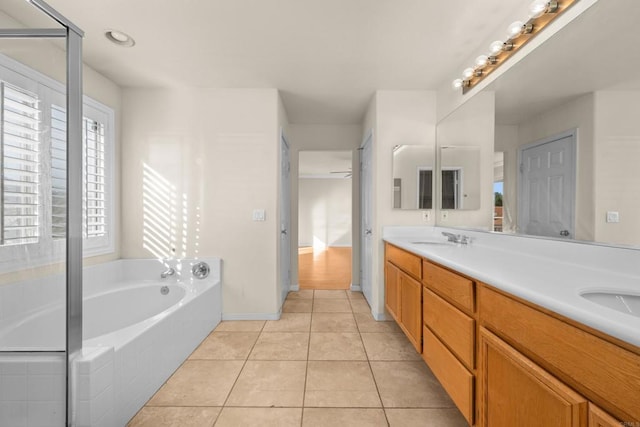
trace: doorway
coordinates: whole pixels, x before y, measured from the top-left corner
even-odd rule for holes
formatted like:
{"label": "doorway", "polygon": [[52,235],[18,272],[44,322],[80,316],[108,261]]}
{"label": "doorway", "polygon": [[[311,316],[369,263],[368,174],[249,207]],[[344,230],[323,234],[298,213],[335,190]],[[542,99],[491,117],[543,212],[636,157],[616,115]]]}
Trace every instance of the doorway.
{"label": "doorway", "polygon": [[575,206],[576,152],[575,148],[576,132],[572,130],[522,147],[519,151],[520,178],[518,189],[518,215],[521,232],[525,234],[561,238],[574,238]]}
{"label": "doorway", "polygon": [[349,289],[351,284],[352,267],[352,151],[300,151],[299,159],[298,204],[299,208],[298,227],[298,264],[300,289]]}

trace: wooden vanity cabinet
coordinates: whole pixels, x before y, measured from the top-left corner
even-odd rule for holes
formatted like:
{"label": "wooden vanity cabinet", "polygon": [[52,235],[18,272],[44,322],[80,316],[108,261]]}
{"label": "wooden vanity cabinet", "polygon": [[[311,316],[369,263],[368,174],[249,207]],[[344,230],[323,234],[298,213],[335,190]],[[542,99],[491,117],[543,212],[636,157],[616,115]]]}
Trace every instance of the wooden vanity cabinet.
{"label": "wooden vanity cabinet", "polygon": [[387,310],[394,318],[418,352],[422,353],[422,286],[420,281],[422,274],[421,258],[408,252],[387,243],[385,247],[385,306]]}
{"label": "wooden vanity cabinet", "polygon": [[528,426],[586,427],[588,403],[586,399],[568,387],[496,336],[484,328],[480,328],[479,348],[481,364],[479,368],[481,379],[478,389],[479,397],[479,425],[495,427]]}

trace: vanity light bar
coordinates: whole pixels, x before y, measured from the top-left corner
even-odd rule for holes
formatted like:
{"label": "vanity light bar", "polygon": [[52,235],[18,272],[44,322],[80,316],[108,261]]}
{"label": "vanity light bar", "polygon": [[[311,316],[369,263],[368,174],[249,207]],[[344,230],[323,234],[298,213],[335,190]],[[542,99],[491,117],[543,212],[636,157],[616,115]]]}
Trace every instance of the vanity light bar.
{"label": "vanity light bar", "polygon": [[476,60],[476,65],[472,68],[468,68],[464,70],[462,78],[455,79],[452,84],[454,89],[462,88],[463,94],[465,94],[496,69],[534,37],[539,32],[579,0],[534,0],[530,6],[530,17],[526,22],[516,21],[510,25],[508,29],[509,35],[506,41],[496,41],[490,44],[490,55],[480,55]]}

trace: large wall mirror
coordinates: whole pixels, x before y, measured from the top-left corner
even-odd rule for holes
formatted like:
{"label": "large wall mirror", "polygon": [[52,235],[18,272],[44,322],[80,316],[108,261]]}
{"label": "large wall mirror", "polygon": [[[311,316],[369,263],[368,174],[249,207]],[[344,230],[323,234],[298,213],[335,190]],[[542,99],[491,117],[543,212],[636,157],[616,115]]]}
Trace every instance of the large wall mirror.
{"label": "large wall mirror", "polygon": [[[493,176],[493,188],[482,189],[493,198],[492,219],[483,225],[458,222],[457,226],[482,228],[513,233],[640,247],[640,92],[640,34],[634,29],[640,13],[640,2],[636,0],[600,0],[475,96],[491,93],[495,96],[495,130],[493,164],[488,168]],[[439,221],[440,225],[452,225]]]}
{"label": "large wall mirror", "polygon": [[435,154],[432,146],[416,145],[398,145],[393,148],[393,200],[393,208],[397,209],[424,210],[434,208],[434,198]]}

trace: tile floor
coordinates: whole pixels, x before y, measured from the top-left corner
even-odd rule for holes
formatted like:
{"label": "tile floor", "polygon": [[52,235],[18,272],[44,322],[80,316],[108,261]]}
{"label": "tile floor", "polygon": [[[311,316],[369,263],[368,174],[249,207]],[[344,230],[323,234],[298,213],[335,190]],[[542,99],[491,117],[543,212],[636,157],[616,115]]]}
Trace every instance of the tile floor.
{"label": "tile floor", "polygon": [[395,323],[375,321],[362,294],[345,291],[308,290],[290,293],[284,305],[282,317],[277,321],[223,321],[203,342],[129,423],[129,427],[272,426],[320,426],[463,427],[467,424],[445,392]]}

